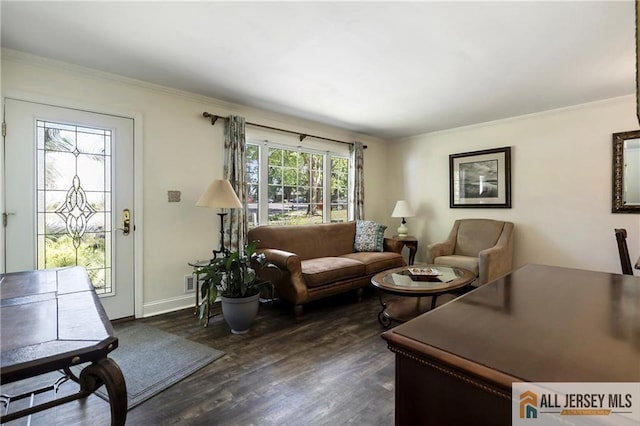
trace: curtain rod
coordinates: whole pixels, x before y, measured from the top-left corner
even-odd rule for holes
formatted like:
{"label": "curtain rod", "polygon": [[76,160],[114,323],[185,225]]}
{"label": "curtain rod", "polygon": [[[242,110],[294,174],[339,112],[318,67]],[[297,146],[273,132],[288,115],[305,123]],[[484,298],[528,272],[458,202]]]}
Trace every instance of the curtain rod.
{"label": "curtain rod", "polygon": [[[301,143],[306,137],[311,137],[317,139],[349,145],[353,145],[353,143],[324,137],[301,133],[285,129],[278,128],[255,123],[246,122],[246,125],[249,125],[262,128],[298,135]],[[202,115],[205,118],[211,118],[211,125],[215,125],[216,121],[220,118],[222,119],[226,119],[226,117],[219,116],[208,112],[203,112]],[[368,147],[364,144],[363,148],[365,149]]]}

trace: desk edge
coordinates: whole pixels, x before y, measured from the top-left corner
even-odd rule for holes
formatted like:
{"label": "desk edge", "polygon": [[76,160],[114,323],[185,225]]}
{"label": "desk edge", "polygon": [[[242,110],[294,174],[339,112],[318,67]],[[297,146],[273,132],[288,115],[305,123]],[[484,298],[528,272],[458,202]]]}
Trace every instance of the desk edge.
{"label": "desk edge", "polygon": [[512,382],[520,382],[524,380],[490,368],[483,365],[432,346],[401,335],[391,330],[382,334],[382,338],[387,341],[388,348],[398,356],[403,356],[433,368],[437,368],[445,373],[456,377],[484,390],[511,400]]}

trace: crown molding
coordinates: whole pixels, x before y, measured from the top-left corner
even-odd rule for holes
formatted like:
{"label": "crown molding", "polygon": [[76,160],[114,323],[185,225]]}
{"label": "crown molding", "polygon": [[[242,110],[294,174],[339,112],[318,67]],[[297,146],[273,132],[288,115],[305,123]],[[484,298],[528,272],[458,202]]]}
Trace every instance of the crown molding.
{"label": "crown molding", "polygon": [[205,104],[212,113],[222,116],[233,114],[243,115],[249,120],[276,127],[285,127],[300,133],[322,133],[319,135],[331,138],[346,138],[366,142],[386,142],[385,140],[372,136],[354,132],[349,130],[305,119],[287,115],[267,110],[224,101],[216,98],[132,78],[62,61],[7,48],[1,48],[1,59],[48,69],[55,71],[60,71],[96,80],[104,80],[127,85],[158,93],[162,93]]}
{"label": "crown molding", "polygon": [[238,105],[207,96],[145,81],[103,71],[96,69],[61,61],[3,47],[2,50],[2,60],[8,60],[28,65],[32,65],[59,71],[77,74],[98,80],[107,80],[123,84],[134,86],[156,92],[162,92],[173,96],[177,96],[205,103],[232,111],[239,110]]}
{"label": "crown molding", "polygon": [[560,113],[575,111],[596,107],[627,102],[631,100],[635,100],[635,95],[625,95],[588,102],[562,107],[504,118],[447,129],[440,130],[417,135],[409,136],[395,141],[400,142],[413,140],[428,136],[445,134],[477,129],[520,121],[538,117],[544,117]]}

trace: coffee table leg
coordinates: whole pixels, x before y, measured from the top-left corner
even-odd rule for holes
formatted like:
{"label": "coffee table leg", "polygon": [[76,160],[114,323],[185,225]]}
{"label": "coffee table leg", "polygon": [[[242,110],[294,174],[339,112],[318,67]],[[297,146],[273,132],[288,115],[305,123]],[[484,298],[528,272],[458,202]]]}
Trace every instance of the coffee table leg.
{"label": "coffee table leg", "polygon": [[431,307],[430,310],[433,310],[436,306],[436,302],[438,295],[439,294],[434,294],[432,297],[431,303]]}
{"label": "coffee table leg", "polygon": [[381,325],[385,328],[387,328],[391,325],[392,321],[386,314],[386,306],[387,306],[385,302],[383,302],[382,295],[379,295],[380,305],[381,303],[382,308],[378,315],[378,320]]}

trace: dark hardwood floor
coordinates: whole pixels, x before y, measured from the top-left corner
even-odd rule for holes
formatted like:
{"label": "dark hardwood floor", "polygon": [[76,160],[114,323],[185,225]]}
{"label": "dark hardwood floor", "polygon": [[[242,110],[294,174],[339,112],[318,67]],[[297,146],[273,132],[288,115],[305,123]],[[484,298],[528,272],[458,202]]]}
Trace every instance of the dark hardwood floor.
{"label": "dark hardwood floor", "polygon": [[[394,356],[379,335],[384,331],[376,319],[380,308],[378,296],[372,289],[367,289],[361,302],[356,302],[355,294],[347,294],[310,304],[299,322],[295,321],[291,307],[279,302],[260,306],[259,317],[248,334],[232,335],[221,316],[211,318],[208,329],[199,325],[192,309],[136,320],[200,343],[224,351],[226,355],[128,412],[127,425],[169,425],[173,424],[206,425],[392,425],[394,421]],[[31,425],[108,425],[110,420],[108,403],[93,394],[84,402],[73,402],[33,416]],[[10,425],[27,424],[23,420]]]}

